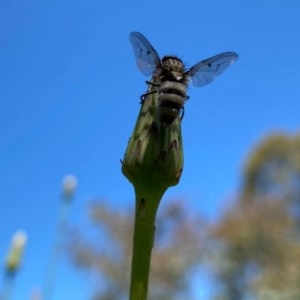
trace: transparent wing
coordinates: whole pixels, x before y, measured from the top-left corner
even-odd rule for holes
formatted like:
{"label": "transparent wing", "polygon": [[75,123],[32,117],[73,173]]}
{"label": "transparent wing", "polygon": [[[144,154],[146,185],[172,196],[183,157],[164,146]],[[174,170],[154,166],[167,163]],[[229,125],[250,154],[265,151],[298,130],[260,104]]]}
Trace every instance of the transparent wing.
{"label": "transparent wing", "polygon": [[192,67],[187,71],[187,75],[191,77],[194,86],[199,87],[204,86],[210,83],[219,75],[232,64],[238,59],[238,55],[233,52],[225,52],[212,57],[199,62]]}
{"label": "transparent wing", "polygon": [[132,44],[136,60],[137,66],[142,73],[147,76],[151,75],[155,71],[156,67],[160,65],[160,59],[158,54],[151,44],[150,43],[141,33],[137,32],[134,32],[130,33],[130,40]]}

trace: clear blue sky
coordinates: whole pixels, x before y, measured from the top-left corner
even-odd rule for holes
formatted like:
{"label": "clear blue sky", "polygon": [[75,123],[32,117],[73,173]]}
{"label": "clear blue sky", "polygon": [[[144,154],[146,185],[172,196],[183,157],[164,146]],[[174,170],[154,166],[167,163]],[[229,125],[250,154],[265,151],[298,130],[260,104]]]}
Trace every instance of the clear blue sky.
{"label": "clear blue sky", "polygon": [[[139,95],[145,91],[144,76],[136,67],[133,53],[128,37],[130,31],[140,31],[149,39],[160,55],[175,54],[190,66],[200,60],[225,51],[236,51],[239,55],[239,61],[207,87],[189,89],[190,100],[186,103],[183,127],[185,166],[180,184],[167,192],[164,198],[184,197],[192,209],[199,209],[210,217],[215,216],[224,200],[236,193],[243,159],[258,140],[264,135],[277,129],[293,132],[298,131],[300,103],[299,77],[300,57],[300,4],[297,0],[258,1],[217,0],[207,1],[139,1],[133,0],[125,1],[33,1],[2,0],[0,4],[0,183],[1,214],[0,256],[4,257],[12,234],[19,229],[28,231],[29,241],[22,270],[16,281],[15,300],[28,299],[30,288],[41,285],[55,226],[62,178],[69,173],[76,174],[79,184],[71,216],[72,222],[83,223],[86,205],[90,199],[100,198],[122,208],[133,204],[133,189],[120,172],[120,163],[139,110]],[[84,277],[72,274],[72,269],[66,263],[62,263],[54,299],[86,300],[89,294]]]}

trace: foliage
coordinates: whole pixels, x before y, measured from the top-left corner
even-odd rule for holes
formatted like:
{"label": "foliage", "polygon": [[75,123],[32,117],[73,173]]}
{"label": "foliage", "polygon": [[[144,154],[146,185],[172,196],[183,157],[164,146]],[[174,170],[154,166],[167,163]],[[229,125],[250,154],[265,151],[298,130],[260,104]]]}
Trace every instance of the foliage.
{"label": "foliage", "polygon": [[214,249],[214,255],[212,260],[217,276],[221,285],[220,294],[216,299],[233,300],[250,299],[285,300],[300,299],[300,269],[297,264],[300,258],[299,219],[299,211],[294,211],[300,204],[300,136],[288,136],[284,134],[274,134],[265,139],[251,154],[246,164],[244,175],[242,179],[243,184],[241,194],[238,198],[233,208],[222,216],[221,220],[210,229],[211,235],[211,245]]}
{"label": "foliage", "polygon": [[[156,224],[156,235],[151,270],[149,299],[193,299],[188,288],[191,274],[196,265],[203,263],[211,267],[215,276],[214,299],[223,300],[293,300],[300,299],[300,269],[298,265],[300,257],[300,135],[289,135],[282,133],[276,133],[265,138],[254,148],[247,159],[241,179],[241,189],[233,205],[227,211],[223,211],[221,217],[208,226],[201,217],[191,218],[184,202],[163,203]],[[90,206],[90,217],[97,229],[97,235],[95,239],[88,238],[84,232],[74,230],[70,244],[71,257],[77,266],[87,271],[93,270],[97,277],[104,284],[96,291],[94,299],[125,299],[128,291],[131,253],[133,211],[117,212],[110,209],[105,203],[95,202]]]}
{"label": "foliage", "polygon": [[292,136],[282,133],[277,133],[271,135],[263,140],[250,155],[246,162],[243,177],[243,195],[246,199],[248,196],[250,200],[254,200],[256,196],[261,197],[270,197],[283,199],[287,197],[291,200],[295,200],[298,201],[300,196],[300,187],[299,183],[300,177],[300,134]]}

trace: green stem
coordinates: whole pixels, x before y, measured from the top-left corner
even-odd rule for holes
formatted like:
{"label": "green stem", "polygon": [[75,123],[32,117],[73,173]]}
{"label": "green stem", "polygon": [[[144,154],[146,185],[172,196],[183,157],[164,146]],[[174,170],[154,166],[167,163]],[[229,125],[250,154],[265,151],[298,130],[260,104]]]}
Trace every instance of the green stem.
{"label": "green stem", "polygon": [[133,243],[133,251],[131,275],[130,296],[130,300],[147,300],[149,275],[151,256],[154,240],[156,213],[161,199],[166,189],[165,187],[158,186],[156,182],[151,181],[153,180],[148,180],[145,184],[145,182],[135,185],[136,203],[135,219]]}
{"label": "green stem", "polygon": [[[131,273],[130,300],[147,300],[149,274],[151,255],[154,239],[155,223],[156,213],[161,199],[165,191],[171,186],[176,185],[179,181],[183,165],[183,156],[181,130],[181,121],[179,117],[171,124],[168,125],[160,123],[158,113],[159,115],[157,93],[152,93],[147,96],[143,103],[132,135],[129,141],[122,163],[122,172],[133,185],[135,189],[136,201],[135,224],[134,229],[133,246],[132,269]],[[154,92],[156,88],[152,83],[149,87],[148,92]],[[155,77],[151,82],[156,82]]]}
{"label": "green stem", "polygon": [[67,227],[68,217],[70,212],[71,204],[71,200],[63,198],[60,203],[59,211],[58,216],[58,221],[54,235],[53,245],[50,250],[50,253],[46,268],[44,281],[43,292],[43,300],[49,300],[53,299],[54,290],[55,286],[57,273],[59,265],[59,259],[60,249],[64,234]]}
{"label": "green stem", "polygon": [[15,272],[9,273],[11,272],[6,272],[4,275],[3,282],[2,291],[1,289],[0,298],[2,300],[7,300],[12,299],[13,292],[14,286],[14,284]]}

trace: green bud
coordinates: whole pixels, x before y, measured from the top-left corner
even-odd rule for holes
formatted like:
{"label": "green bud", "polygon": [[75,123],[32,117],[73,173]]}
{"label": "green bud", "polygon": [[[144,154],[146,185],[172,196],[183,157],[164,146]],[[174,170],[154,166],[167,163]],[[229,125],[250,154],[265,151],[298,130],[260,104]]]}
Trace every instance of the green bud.
{"label": "green bud", "polygon": [[73,198],[77,185],[77,179],[74,175],[70,174],[71,175],[66,175],[63,179],[62,184],[62,188],[63,196],[65,200],[70,200]]}
{"label": "green bud", "polygon": [[19,268],[21,264],[24,248],[26,244],[27,238],[27,234],[23,231],[17,231],[13,236],[11,245],[5,263],[5,268],[7,273],[10,274],[14,274]]}
{"label": "green bud", "polygon": [[[146,184],[158,186],[165,190],[169,187],[178,184],[182,172],[183,164],[183,153],[181,129],[181,120],[179,115],[171,124],[164,124],[160,122],[158,115],[157,93],[153,93],[146,96],[141,108],[133,133],[129,141],[122,163],[122,172],[134,186]],[[154,92],[154,85],[150,85],[148,92]]]}
{"label": "green bud", "polygon": [[150,84],[147,94],[142,103],[140,112],[132,135],[129,141],[122,163],[122,172],[133,185],[135,190],[136,203],[134,233],[130,291],[130,300],[146,299],[147,298],[151,253],[154,241],[154,233],[156,213],[163,194],[169,187],[175,185],[179,182],[183,166],[183,157],[181,127],[181,120],[179,115],[171,124],[166,124],[160,121],[157,95],[154,85]]}

